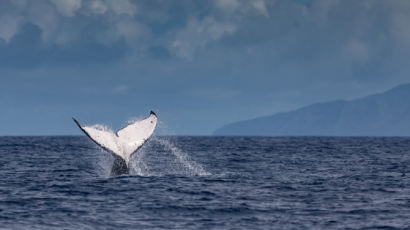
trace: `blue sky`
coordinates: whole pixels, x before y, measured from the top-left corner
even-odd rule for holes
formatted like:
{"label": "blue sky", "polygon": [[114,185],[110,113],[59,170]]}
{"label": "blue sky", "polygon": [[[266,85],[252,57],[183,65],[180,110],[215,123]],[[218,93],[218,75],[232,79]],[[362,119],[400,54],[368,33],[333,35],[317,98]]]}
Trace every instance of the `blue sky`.
{"label": "blue sky", "polygon": [[0,135],[60,135],[81,134],[71,120],[73,116],[85,124],[105,123],[114,128],[122,127],[129,119],[145,117],[151,109],[157,112],[161,121],[158,134],[207,135],[226,123],[287,111],[312,103],[336,99],[351,99],[383,91],[402,83],[410,82],[409,70],[410,50],[410,1],[368,0],[315,0],[311,1],[293,0],[234,0],[184,1],[148,0],[142,1],[120,0],[0,0]]}

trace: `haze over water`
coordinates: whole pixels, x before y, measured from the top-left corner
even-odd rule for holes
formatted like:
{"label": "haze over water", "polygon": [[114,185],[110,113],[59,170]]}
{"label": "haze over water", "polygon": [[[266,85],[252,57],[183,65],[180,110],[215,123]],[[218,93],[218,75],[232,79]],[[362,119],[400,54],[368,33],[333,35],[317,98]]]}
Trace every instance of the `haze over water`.
{"label": "haze over water", "polygon": [[364,229],[405,229],[410,227],[410,138],[291,137],[156,137],[135,155],[132,161],[132,174],[127,176],[108,177],[112,161],[110,154],[101,151],[85,137],[0,137],[0,228],[9,229],[154,229],[229,229],[233,228],[246,229]]}

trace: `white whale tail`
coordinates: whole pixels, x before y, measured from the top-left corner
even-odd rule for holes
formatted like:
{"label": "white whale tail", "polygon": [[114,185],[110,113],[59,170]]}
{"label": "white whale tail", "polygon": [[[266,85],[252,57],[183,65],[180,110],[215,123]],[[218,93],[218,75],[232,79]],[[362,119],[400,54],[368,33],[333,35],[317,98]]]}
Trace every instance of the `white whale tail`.
{"label": "white whale tail", "polygon": [[113,154],[116,160],[112,170],[112,174],[121,174],[128,173],[128,165],[133,153],[134,153],[150,138],[154,131],[157,123],[157,116],[152,110],[149,116],[145,119],[133,122],[121,129],[115,132],[110,131],[97,126],[82,126],[77,120],[73,118],[74,121],[78,126],[88,137],[105,150]]}

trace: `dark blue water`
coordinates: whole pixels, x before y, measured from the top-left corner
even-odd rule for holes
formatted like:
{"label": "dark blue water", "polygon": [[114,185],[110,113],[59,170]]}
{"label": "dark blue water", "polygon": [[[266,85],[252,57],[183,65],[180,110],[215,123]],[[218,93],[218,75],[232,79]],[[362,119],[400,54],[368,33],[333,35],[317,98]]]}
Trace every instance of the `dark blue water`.
{"label": "dark blue water", "polygon": [[367,229],[410,229],[410,138],[304,138],[178,137],[167,138],[155,137],[134,156],[132,163],[132,176],[109,177],[112,157],[100,150],[85,137],[0,137],[0,229],[7,229],[166,229]]}

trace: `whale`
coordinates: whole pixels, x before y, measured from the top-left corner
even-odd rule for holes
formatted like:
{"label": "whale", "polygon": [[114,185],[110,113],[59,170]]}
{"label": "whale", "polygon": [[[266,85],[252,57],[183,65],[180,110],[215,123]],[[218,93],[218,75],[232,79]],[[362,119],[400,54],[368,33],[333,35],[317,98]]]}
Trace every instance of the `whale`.
{"label": "whale", "polygon": [[149,116],[141,120],[138,120],[130,123],[124,127],[114,132],[98,125],[90,126],[81,125],[75,118],[72,118],[76,125],[95,143],[114,157],[114,162],[111,171],[111,176],[123,175],[124,174],[129,174],[129,164],[132,157],[149,139],[152,135],[157,125],[157,115],[151,110]]}

